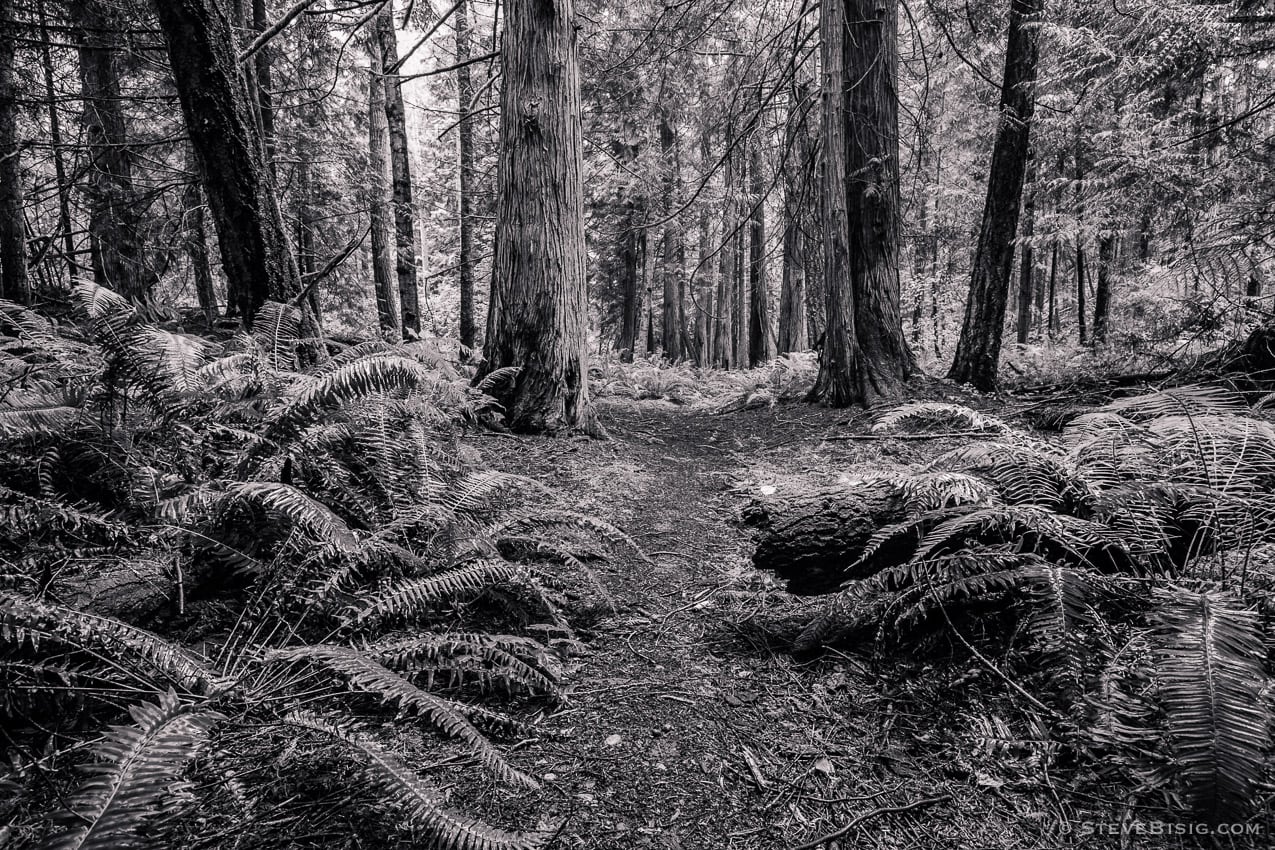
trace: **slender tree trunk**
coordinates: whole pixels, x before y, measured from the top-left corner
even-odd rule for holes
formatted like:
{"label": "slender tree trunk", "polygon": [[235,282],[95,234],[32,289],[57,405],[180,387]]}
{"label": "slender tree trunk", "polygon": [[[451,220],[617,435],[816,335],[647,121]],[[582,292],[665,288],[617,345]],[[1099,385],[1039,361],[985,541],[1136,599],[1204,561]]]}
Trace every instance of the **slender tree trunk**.
{"label": "slender tree trunk", "polygon": [[621,289],[622,300],[619,332],[617,342],[623,362],[633,362],[641,328],[642,284],[642,273],[641,266],[642,254],[644,206],[640,198],[629,196],[625,202],[625,212],[621,224],[622,231],[619,236]]}
{"label": "slender tree trunk", "polygon": [[[212,326],[218,318],[218,306],[208,250],[208,242],[204,199],[197,179],[192,179],[185,191],[186,229],[186,250],[191,269],[197,302],[208,326]],[[194,174],[195,168],[192,156],[189,165]]]}
{"label": "slender tree trunk", "polygon": [[732,240],[734,258],[732,268],[734,277],[732,284],[732,362],[735,368],[746,369],[749,363],[748,340],[748,307],[747,230],[743,225],[749,218],[747,194],[749,161],[742,150],[737,160],[738,185],[739,189],[733,217],[736,224]]}
{"label": "slender tree trunk", "polygon": [[749,201],[751,205],[749,235],[749,366],[756,368],[771,358],[770,315],[765,263],[765,239],[764,188],[760,129],[755,132],[750,145],[750,167]]}
{"label": "slender tree trunk", "polygon": [[147,265],[141,232],[140,209],[133,179],[135,154],[129,144],[120,77],[120,63],[124,55],[116,29],[120,26],[101,3],[79,2],[67,6],[76,30],[84,110],[82,119],[89,151],[89,167],[86,191],[88,198],[90,251],[95,281],[139,303],[146,301],[158,277]]}
{"label": "slender tree trunk", "polygon": [[824,183],[826,327],[821,369],[811,396],[837,407],[862,404],[897,395],[916,366],[903,335],[899,301],[898,256],[898,205],[897,0],[832,0],[821,5],[824,69]]}
{"label": "slender tree trunk", "polygon": [[[275,113],[273,101],[273,79],[272,56],[273,46],[269,44],[256,52],[252,58],[253,64],[252,95],[264,148],[265,159],[273,180],[276,176],[275,166],[276,150]],[[259,33],[268,28],[269,22],[265,0],[252,0],[252,16],[253,30]]]}
{"label": "slender tree trunk", "polygon": [[400,77],[396,68],[398,61],[393,5],[392,0],[383,5],[376,19],[376,31],[381,47],[382,65],[386,73],[385,100],[390,139],[395,225],[397,238],[396,255],[399,297],[402,307],[402,323],[404,333],[420,334],[420,304],[416,262],[416,230],[404,104]]}
{"label": "slender tree trunk", "polygon": [[[734,257],[732,231],[734,227],[733,214],[735,207],[732,195],[734,180],[734,170],[735,156],[728,154],[726,159],[723,182],[723,202],[717,290],[714,307],[713,360],[717,368],[730,369],[733,351],[733,320],[732,309],[733,303]],[[726,142],[728,149],[733,142],[733,128],[727,127]]]}
{"label": "slender tree trunk", "polygon": [[240,312],[248,324],[265,300],[292,301],[302,292],[299,271],[289,245],[250,104],[245,78],[238,64],[229,20],[215,0],[158,0],[153,4],[165,37],[180,100],[217,232],[225,274],[234,287]]}
{"label": "slender tree trunk", "polygon": [[379,327],[383,338],[393,341],[401,339],[403,331],[399,314],[398,283],[396,268],[396,240],[391,183],[390,136],[386,108],[387,77],[381,64],[382,52],[379,44],[372,44],[370,51],[368,117],[369,170],[368,183],[372,268]]}
{"label": "slender tree trunk", "polygon": [[1011,0],[1004,76],[1000,104],[1000,120],[994,146],[985,205],[962,330],[949,378],[988,391],[996,387],[1002,336],[1024,178],[1030,151],[1030,136],[1038,58],[1038,26],[1044,0]]}
{"label": "slender tree trunk", "polygon": [[18,33],[12,2],[0,2],[0,298],[23,302],[30,298],[25,240],[23,209],[24,198],[20,162],[22,148],[17,136],[17,89],[15,77],[16,46]]}
{"label": "slender tree trunk", "polygon": [[[661,329],[663,354],[670,363],[682,360],[680,295],[682,287],[684,249],[682,228],[676,219],[670,217],[664,224],[662,241],[663,245],[662,286],[663,292]],[[678,143],[673,115],[667,107],[661,107],[659,130],[661,152],[665,171],[664,188],[664,216],[669,217],[677,205],[677,183],[676,164]]]}
{"label": "slender tree trunk", "polygon": [[1108,231],[1099,237],[1098,268],[1095,295],[1093,327],[1093,340],[1095,344],[1104,344],[1108,337],[1111,294],[1111,276],[1116,257],[1118,241],[1116,233]]}
{"label": "slender tree trunk", "polygon": [[806,96],[806,86],[797,83],[793,90],[785,134],[785,143],[788,159],[784,171],[783,225],[782,242],[782,271],[777,348],[779,354],[805,350],[808,344],[806,329],[805,283],[806,275],[805,240],[802,224],[805,197],[802,186],[806,164],[802,158],[802,140],[807,133],[799,109]]}
{"label": "slender tree trunk", "polygon": [[[467,64],[457,69],[459,160],[459,255],[458,259],[460,306],[459,332],[461,344],[472,349],[476,341],[474,297],[473,218],[473,188],[475,159],[472,121],[470,117],[471,102],[474,98],[471,69]],[[461,64],[470,58],[472,37],[467,0],[460,0],[455,12],[456,42],[456,61]],[[631,360],[632,340],[628,347]]]}
{"label": "slender tree trunk", "polygon": [[[1035,212],[1035,196],[1033,192],[1028,194],[1025,200],[1021,245],[1021,261],[1018,292],[1017,342],[1024,345],[1029,342],[1032,320],[1032,302],[1036,291],[1034,269],[1034,251],[1030,241],[1033,235]],[[1034,182],[1034,174],[1028,179]]]}
{"label": "slender tree trunk", "polygon": [[559,431],[595,428],[587,388],[586,265],[583,219],[582,157],[576,23],[572,0],[513,0],[508,9],[501,59],[502,82],[495,272],[489,310],[484,372],[509,366],[519,367],[510,390],[498,391],[512,428],[521,431]]}
{"label": "slender tree trunk", "polygon": [[[707,270],[710,266],[711,234],[708,205],[703,205],[700,210],[699,225],[698,255],[695,276],[701,281],[696,289],[691,290],[695,296],[695,333],[694,344],[696,365],[702,368],[711,366],[711,320],[713,308],[712,276]],[[702,140],[705,150],[710,146],[706,131]]]}
{"label": "slender tree trunk", "polygon": [[73,225],[70,204],[71,187],[67,178],[63,148],[64,144],[55,86],[54,70],[50,47],[50,37],[44,0],[40,0],[37,7],[41,30],[41,57],[44,75],[45,92],[48,103],[50,137],[53,147],[54,172],[57,185],[59,227],[68,275],[68,281],[73,281],[79,276],[79,264],[76,256]]}

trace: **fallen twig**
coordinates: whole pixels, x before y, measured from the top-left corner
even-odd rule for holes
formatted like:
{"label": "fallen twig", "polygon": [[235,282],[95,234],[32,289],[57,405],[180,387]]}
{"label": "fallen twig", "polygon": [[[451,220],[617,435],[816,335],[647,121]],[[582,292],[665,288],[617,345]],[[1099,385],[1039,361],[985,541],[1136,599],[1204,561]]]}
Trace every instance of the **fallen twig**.
{"label": "fallen twig", "polygon": [[852,830],[866,821],[885,814],[898,813],[909,811],[952,800],[951,794],[944,794],[939,796],[923,799],[899,806],[880,807],[857,817],[839,829],[808,842],[790,848],[790,850],[811,850],[846,835]]}

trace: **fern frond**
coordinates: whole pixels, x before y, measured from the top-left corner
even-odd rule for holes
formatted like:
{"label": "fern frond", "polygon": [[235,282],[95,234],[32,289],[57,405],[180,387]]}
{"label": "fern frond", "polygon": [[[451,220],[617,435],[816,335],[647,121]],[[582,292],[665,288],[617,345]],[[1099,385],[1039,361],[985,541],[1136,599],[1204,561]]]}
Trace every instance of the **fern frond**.
{"label": "fern frond", "polygon": [[274,482],[238,482],[230,485],[225,492],[225,499],[238,500],[265,508],[283,517],[319,541],[331,543],[347,554],[356,554],[359,549],[359,539],[346,523],[326,506],[291,485]]}
{"label": "fern frond", "polygon": [[475,388],[484,393],[489,393],[501,384],[507,381],[512,381],[520,371],[522,367],[509,366],[492,370],[476,383]]}
{"label": "fern frond", "polygon": [[[477,676],[484,687],[498,681],[508,686],[518,685],[533,693],[556,694],[559,690],[557,674],[548,668],[543,646],[529,639],[510,636],[496,636],[483,633],[463,633],[431,634],[427,633],[405,638],[381,640],[366,646],[365,650],[385,666],[408,675],[424,674],[431,677],[438,672],[458,672]],[[535,663],[524,660],[528,655]]]}
{"label": "fern frond", "polygon": [[6,394],[0,404],[0,439],[17,439],[41,434],[60,433],[80,418],[78,399],[65,392],[43,392],[16,391]]}
{"label": "fern frond", "polygon": [[400,356],[368,356],[345,365],[310,382],[298,395],[284,403],[272,416],[266,435],[273,439],[294,435],[315,422],[321,413],[378,393],[407,390],[429,383],[436,378],[431,372],[416,361]]}
{"label": "fern frond", "polygon": [[434,846],[442,850],[535,850],[545,844],[549,836],[538,833],[507,832],[447,810],[441,794],[390,753],[369,739],[336,721],[308,712],[293,712],[286,717],[291,724],[317,732],[342,742],[365,761],[365,775],[381,793],[400,807],[413,823],[430,834]]}
{"label": "fern frond", "polygon": [[251,337],[265,354],[268,362],[275,370],[290,370],[296,367],[296,348],[300,338],[302,315],[298,307],[268,300],[261,306],[253,319]]}
{"label": "fern frond", "polygon": [[963,405],[939,402],[916,402],[903,405],[886,412],[873,423],[870,430],[875,433],[920,433],[938,431],[983,431],[991,433],[1007,433],[1013,430],[1007,423],[995,417],[981,413]]}
{"label": "fern frond", "polygon": [[501,780],[530,789],[540,787],[534,779],[513,767],[497,749],[447,700],[443,700],[420,688],[359,650],[346,647],[320,645],[277,650],[271,653],[271,660],[286,662],[305,662],[332,671],[344,679],[351,691],[371,696],[388,705],[396,706],[400,714],[416,714],[446,737],[461,741],[492,774]]}
{"label": "fern frond", "polygon": [[51,838],[46,846],[53,850],[108,850],[138,845],[138,833],[151,818],[162,813],[189,785],[179,779],[184,768],[206,742],[210,728],[224,717],[216,712],[182,703],[174,692],[161,695],[158,704],[143,703],[130,709],[135,726],[114,727],[94,749],[105,764],[91,764],[87,769],[91,775],[70,799],[69,828]]}
{"label": "fern frond", "polygon": [[1242,395],[1223,387],[1200,385],[1189,385],[1144,393],[1113,401],[1092,413],[1113,413],[1134,421],[1146,421],[1167,416],[1190,416],[1235,414],[1245,410],[1247,406]]}
{"label": "fern frond", "polygon": [[0,593],[0,638],[19,645],[29,640],[36,648],[41,640],[48,639],[79,649],[101,654],[111,665],[132,676],[138,676],[149,682],[146,669],[159,673],[190,692],[207,693],[226,685],[217,674],[187,650],[150,632],[115,619],[22,597],[9,593]]}
{"label": "fern frond", "polygon": [[1262,779],[1265,753],[1270,743],[1271,712],[1263,697],[1267,679],[1262,660],[1265,655],[1258,617],[1236,597],[1220,590],[1199,592],[1167,587],[1156,592],[1158,626],[1154,641],[1160,698],[1166,712],[1184,799],[1198,815],[1214,819],[1238,819],[1246,814],[1254,789]]}
{"label": "fern frond", "polygon": [[411,620],[423,615],[438,602],[458,596],[476,594],[492,585],[511,580],[518,572],[517,567],[507,562],[485,560],[453,568],[433,576],[403,581],[389,585],[372,594],[361,597],[356,610],[347,622],[361,623],[371,619],[393,617]]}

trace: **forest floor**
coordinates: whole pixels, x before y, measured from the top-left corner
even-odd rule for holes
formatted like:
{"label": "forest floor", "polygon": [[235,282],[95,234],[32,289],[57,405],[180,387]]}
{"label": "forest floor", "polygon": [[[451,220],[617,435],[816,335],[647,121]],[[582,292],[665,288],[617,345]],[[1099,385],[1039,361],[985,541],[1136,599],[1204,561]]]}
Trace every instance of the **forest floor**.
{"label": "forest floor", "polygon": [[[795,659],[774,636],[784,623],[808,619],[821,602],[794,598],[769,577],[751,568],[751,534],[738,523],[739,509],[758,488],[796,476],[829,481],[858,466],[911,465],[955,444],[947,440],[909,442],[842,438],[864,432],[870,416],[795,404],[715,414],[659,402],[613,401],[598,405],[610,440],[559,440],[476,434],[469,439],[496,468],[531,476],[562,493],[574,508],[613,522],[632,536],[651,560],[609,564],[601,576],[617,597],[618,611],[581,631],[588,649],[570,664],[571,696],[542,721],[543,736],[513,748],[514,763],[544,781],[536,794],[485,791],[479,799],[488,822],[560,828],[554,848],[609,848],[797,848],[867,815],[836,847],[1032,848],[1058,846],[1052,825],[1074,819],[1027,752],[1008,752],[978,732],[996,718],[994,683],[982,669],[943,671],[916,660],[914,674],[875,675],[869,657],[830,652],[812,660]],[[921,803],[905,812],[879,811]]]}

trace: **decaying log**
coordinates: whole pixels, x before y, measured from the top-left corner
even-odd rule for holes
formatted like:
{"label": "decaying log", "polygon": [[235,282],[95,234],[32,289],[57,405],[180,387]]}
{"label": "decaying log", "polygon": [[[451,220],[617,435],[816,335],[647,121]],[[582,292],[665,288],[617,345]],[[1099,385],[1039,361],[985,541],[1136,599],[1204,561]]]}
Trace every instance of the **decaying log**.
{"label": "decaying log", "polygon": [[903,503],[896,487],[878,481],[812,489],[792,489],[754,498],[742,511],[744,525],[757,529],[759,533],[753,564],[757,569],[772,572],[787,582],[788,591],[800,595],[815,595],[833,592],[847,579],[860,577],[847,570],[858,558],[871,535],[884,525],[900,521],[904,514]]}

